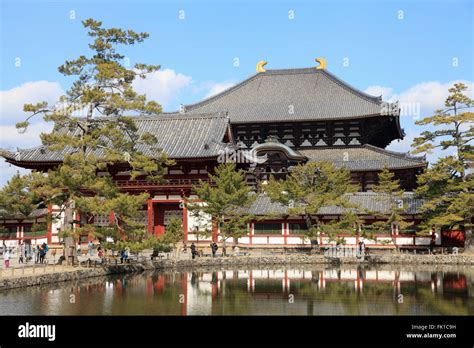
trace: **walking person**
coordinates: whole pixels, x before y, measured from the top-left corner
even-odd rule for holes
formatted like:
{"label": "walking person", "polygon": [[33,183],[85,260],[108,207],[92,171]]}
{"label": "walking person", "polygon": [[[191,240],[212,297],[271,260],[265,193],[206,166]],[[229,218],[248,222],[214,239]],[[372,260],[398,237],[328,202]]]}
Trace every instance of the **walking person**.
{"label": "walking person", "polygon": [[125,256],[125,250],[123,249],[121,249],[119,253],[120,257],[120,263],[122,264],[124,262]]}
{"label": "walking person", "polygon": [[216,251],[217,253],[218,248],[217,244],[214,242],[213,242],[210,244],[212,253],[212,257],[215,257],[216,255]]}
{"label": "walking person", "polygon": [[25,253],[26,263],[28,263],[32,258],[32,248],[31,243],[28,243],[25,247]]}
{"label": "walking person", "polygon": [[433,231],[431,235],[430,246],[430,254],[433,254],[434,253],[434,249],[436,242],[437,236]]}
{"label": "walking person", "polygon": [[11,250],[7,248],[6,248],[4,252],[4,260],[5,268],[9,268],[10,264]]}
{"label": "walking person", "polygon": [[40,247],[41,246],[37,245],[36,246],[34,249],[35,264],[36,263],[40,262],[39,261],[40,255]]}
{"label": "walking person", "polygon": [[93,252],[94,246],[92,242],[93,241],[89,241],[88,246],[88,252],[89,256],[93,256]]}
{"label": "walking person", "polygon": [[43,264],[44,262],[44,260],[49,249],[48,245],[45,243],[44,242],[41,246],[40,251],[40,263]]}
{"label": "walking person", "polygon": [[18,247],[19,259],[19,263],[23,264],[24,262],[25,247],[22,241],[21,241]]}
{"label": "walking person", "polygon": [[360,241],[359,244],[359,251],[361,256],[365,256],[365,243],[362,241]]}
{"label": "walking person", "polygon": [[100,258],[102,264],[104,261],[104,252],[101,246],[100,245],[97,249],[99,259]]}
{"label": "walking person", "polygon": [[192,259],[195,259],[197,253],[195,244],[193,243],[195,242],[193,242],[190,247],[191,251]]}

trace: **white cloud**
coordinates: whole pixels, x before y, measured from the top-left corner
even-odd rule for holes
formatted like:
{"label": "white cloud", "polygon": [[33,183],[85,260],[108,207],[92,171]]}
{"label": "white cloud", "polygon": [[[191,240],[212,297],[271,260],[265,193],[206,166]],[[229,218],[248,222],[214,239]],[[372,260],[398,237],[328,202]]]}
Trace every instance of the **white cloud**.
{"label": "white cloud", "polygon": [[[417,119],[431,115],[436,109],[443,108],[445,99],[449,94],[448,89],[452,87],[455,83],[461,82],[467,85],[468,89],[465,93],[472,97],[474,90],[474,83],[469,81],[461,80],[454,80],[445,83],[441,83],[436,81],[424,82],[417,84],[398,94],[394,93],[389,93],[384,96],[384,100],[389,101],[400,101],[401,109],[401,124],[407,134],[403,140],[392,142],[387,149],[400,152],[407,152],[412,150],[411,145],[414,138],[424,130],[433,130],[438,128],[431,126],[419,126],[414,123]],[[438,158],[449,155],[448,151],[442,151],[437,149],[431,153],[426,154],[427,159],[430,163],[434,163]],[[383,90],[391,92],[393,89],[389,87],[372,86],[366,89],[366,92]],[[402,117],[404,116],[413,116],[411,117]]]}
{"label": "white cloud", "polygon": [[470,97],[474,99],[474,83],[466,80],[455,80],[443,83],[436,81],[423,82],[415,85],[400,93],[394,93],[393,88],[380,86],[369,86],[365,91],[366,93],[377,96],[382,94],[385,101],[399,101],[402,105],[412,106],[410,110],[420,110],[421,114],[425,116],[444,106],[444,102],[449,93],[448,89],[456,83],[462,82],[468,86],[468,91],[465,93],[472,96]]}
{"label": "white cloud", "polygon": [[0,91],[0,120],[3,122],[8,121],[14,123],[22,121],[25,115],[23,111],[23,105],[27,103],[36,103],[45,101],[51,104],[56,103],[59,97],[64,94],[64,93],[59,83],[42,80],[43,81],[36,81],[28,82],[8,90]]}
{"label": "white cloud", "polygon": [[187,87],[192,83],[192,78],[181,73],[177,73],[171,69],[167,69],[163,70],[159,70],[150,74],[148,74],[146,79],[136,79],[133,83],[134,89],[140,94],[146,94],[148,100],[152,100],[158,102],[165,108],[169,106],[172,102],[176,100],[182,90]]}
{"label": "white cloud", "polygon": [[21,168],[8,163],[4,160],[0,158],[0,187],[3,187],[7,182],[14,175],[18,172],[21,174],[26,174],[30,172],[30,170]]}
{"label": "white cloud", "polygon": [[376,85],[377,86],[370,86],[365,90],[365,94],[366,93],[373,96],[377,96],[377,97],[382,95],[383,99],[386,100],[392,95],[393,89],[389,87],[385,87]]}
{"label": "white cloud", "polygon": [[49,133],[53,127],[53,123],[39,122],[30,124],[25,133],[19,133],[15,126],[16,125],[0,125],[0,148],[7,149],[16,149],[16,147],[23,148],[30,148],[41,144],[40,135],[42,133]]}
{"label": "white cloud", "polygon": [[209,86],[209,90],[205,96],[204,98],[206,99],[211,97],[224,91],[234,86],[236,84],[232,82],[223,82],[221,83],[216,83]]}

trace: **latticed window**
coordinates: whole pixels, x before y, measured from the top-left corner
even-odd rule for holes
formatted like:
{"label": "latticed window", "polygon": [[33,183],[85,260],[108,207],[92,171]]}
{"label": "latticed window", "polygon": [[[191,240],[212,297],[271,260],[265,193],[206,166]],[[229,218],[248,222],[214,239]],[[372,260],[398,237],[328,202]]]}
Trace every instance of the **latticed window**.
{"label": "latticed window", "polygon": [[305,223],[290,223],[289,226],[289,234],[303,234],[307,232],[308,230],[307,224]]}
{"label": "latticed window", "polygon": [[384,226],[378,226],[369,224],[363,226],[363,230],[365,233],[372,234],[388,234],[388,235],[392,233],[392,230],[388,225]]}
{"label": "latticed window", "polygon": [[137,217],[133,218],[132,221],[137,224],[146,225],[148,224],[148,212],[145,210],[141,211],[140,210],[137,214]]}
{"label": "latticed window", "polygon": [[281,223],[255,223],[254,226],[254,234],[277,234],[281,235],[282,233],[282,227]]}
{"label": "latticed window", "polygon": [[94,217],[94,221],[93,225],[96,226],[102,227],[110,225],[109,224],[109,215],[107,214],[102,214],[100,215],[95,215]]}

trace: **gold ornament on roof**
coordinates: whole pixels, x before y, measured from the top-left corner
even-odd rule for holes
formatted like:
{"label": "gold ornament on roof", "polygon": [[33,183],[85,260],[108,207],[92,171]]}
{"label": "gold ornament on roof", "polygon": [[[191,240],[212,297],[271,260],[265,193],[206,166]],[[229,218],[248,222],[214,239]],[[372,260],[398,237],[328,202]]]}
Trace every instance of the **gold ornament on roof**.
{"label": "gold ornament on roof", "polygon": [[267,64],[267,62],[263,60],[261,61],[259,61],[256,66],[256,72],[258,73],[262,73],[266,71],[263,67]]}
{"label": "gold ornament on roof", "polygon": [[319,57],[314,60],[320,64],[320,65],[316,67],[317,70],[324,69],[326,69],[327,65],[327,63],[325,59],[321,57]]}

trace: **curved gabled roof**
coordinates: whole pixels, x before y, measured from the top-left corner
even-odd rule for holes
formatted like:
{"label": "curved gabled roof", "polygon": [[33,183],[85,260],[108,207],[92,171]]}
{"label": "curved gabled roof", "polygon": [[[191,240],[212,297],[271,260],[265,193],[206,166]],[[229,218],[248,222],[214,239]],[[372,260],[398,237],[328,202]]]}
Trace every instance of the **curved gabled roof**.
{"label": "curved gabled roof", "polygon": [[[356,205],[355,211],[359,214],[370,214],[375,213],[386,214],[390,213],[391,205],[393,197],[383,193],[365,192],[359,192],[345,195],[350,203]],[[248,213],[259,216],[275,214],[278,215],[284,215],[288,214],[288,207],[278,202],[272,201],[267,194],[259,194],[256,199],[248,209]],[[405,192],[402,197],[404,205],[404,210],[401,214],[420,214],[420,209],[423,203],[421,199],[417,198],[415,194],[411,192]],[[324,206],[317,213],[321,215],[342,215],[348,210],[337,206]]]}
{"label": "curved gabled roof", "polygon": [[366,143],[365,145],[356,147],[346,147],[342,148],[332,147],[328,148],[300,149],[299,152],[307,157],[311,161],[328,161],[332,163],[337,167],[345,167],[352,171],[366,171],[381,170],[385,167],[392,170],[398,169],[417,168],[423,168],[427,166],[426,157],[420,157],[410,156],[406,153],[402,153],[386,150]]}
{"label": "curved gabled roof", "polygon": [[[220,150],[225,147],[223,140],[229,129],[229,119],[221,114],[213,113],[215,114],[209,114],[186,116],[179,114],[172,114],[153,116],[144,116],[134,117],[135,124],[138,128],[138,134],[142,134],[146,132],[152,133],[157,139],[157,143],[152,147],[142,144],[138,146],[138,150],[148,155],[153,156],[156,148],[164,150],[170,158],[176,159],[185,158],[208,158],[218,156]],[[55,163],[63,160],[65,154],[74,152],[76,150],[69,146],[60,151],[50,151],[46,146],[42,145],[31,149],[20,149],[15,153],[7,151],[2,151],[0,155],[5,158],[8,162],[16,164],[23,163]],[[101,157],[100,149],[94,151],[95,155]],[[69,130],[62,129],[57,132],[69,132]]]}
{"label": "curved gabled roof", "polygon": [[258,73],[225,91],[198,103],[185,106],[187,114],[224,111],[228,112],[231,123],[276,122],[350,119],[375,116],[380,116],[387,105],[381,98],[369,95],[351,86],[324,69],[319,70],[312,68],[268,70],[262,73]]}

